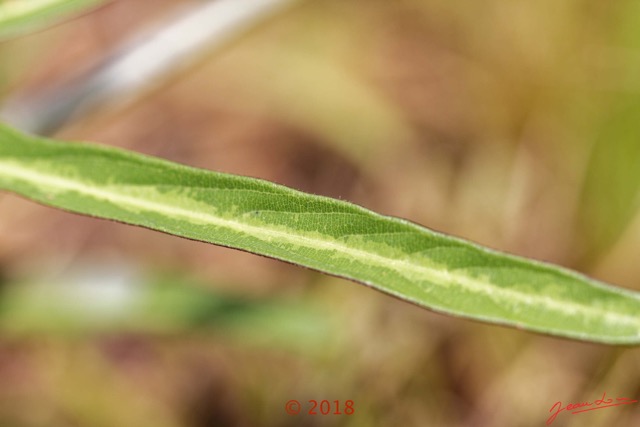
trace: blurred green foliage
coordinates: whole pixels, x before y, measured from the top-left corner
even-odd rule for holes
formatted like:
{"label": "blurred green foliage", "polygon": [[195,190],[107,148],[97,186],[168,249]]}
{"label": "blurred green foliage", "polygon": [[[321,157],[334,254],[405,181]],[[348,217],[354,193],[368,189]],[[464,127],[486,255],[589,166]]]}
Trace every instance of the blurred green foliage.
{"label": "blurred green foliage", "polygon": [[582,236],[588,244],[587,255],[591,260],[606,251],[616,242],[637,213],[640,206],[640,119],[640,96],[621,94],[609,107],[604,116],[602,125],[597,131],[596,139],[588,165],[580,211],[582,222]]}
{"label": "blurred green foliage", "polygon": [[331,337],[331,319],[310,301],[287,302],[280,299],[272,301],[263,298],[255,300],[217,293],[178,276],[159,277],[154,279],[117,280],[118,269],[93,266],[85,276],[72,275],[60,277],[52,281],[41,283],[18,283],[4,284],[5,291],[0,300],[0,330],[13,336],[51,334],[86,336],[99,333],[177,334],[195,330],[225,333],[230,336],[278,345],[279,338],[282,345],[294,348],[309,343],[310,339],[318,345],[325,345]]}

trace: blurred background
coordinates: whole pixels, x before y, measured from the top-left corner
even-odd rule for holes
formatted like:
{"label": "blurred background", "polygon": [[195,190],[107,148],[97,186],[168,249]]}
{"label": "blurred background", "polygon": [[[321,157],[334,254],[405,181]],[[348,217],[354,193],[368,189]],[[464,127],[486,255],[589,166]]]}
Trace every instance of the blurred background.
{"label": "blurred background", "polygon": [[[68,140],[84,140],[122,147],[198,167],[267,179],[309,192],[343,199],[498,249],[566,266],[618,286],[640,289],[640,2],[579,0],[526,2],[425,0],[217,1],[210,2],[190,0],[115,0],[99,2],[34,33],[12,35],[0,43],[0,83],[4,117],[22,129]],[[606,397],[640,398],[640,349],[574,342],[435,314],[355,284],[268,259],[129,226],[52,210],[7,193],[0,198],[0,425],[21,427],[112,426],[202,427],[225,426],[541,426],[554,402],[584,402]],[[640,406],[636,404],[577,414],[559,414],[555,426],[640,426]],[[354,401],[354,415],[307,415],[310,400]],[[143,43],[178,27],[178,55],[169,48],[144,51]],[[262,8],[260,13],[223,23],[234,3],[245,11]],[[303,414],[288,416],[284,404],[293,398],[303,403]],[[122,72],[124,61],[156,67],[146,74],[139,65]],[[198,43],[184,43],[199,30],[205,33]]]}

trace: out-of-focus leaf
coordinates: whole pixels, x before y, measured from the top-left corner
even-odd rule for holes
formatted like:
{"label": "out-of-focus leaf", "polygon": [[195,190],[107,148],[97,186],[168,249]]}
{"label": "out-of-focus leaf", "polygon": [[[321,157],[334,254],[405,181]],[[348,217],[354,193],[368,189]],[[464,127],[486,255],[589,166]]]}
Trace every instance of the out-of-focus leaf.
{"label": "out-of-focus leaf", "polygon": [[637,94],[637,77],[640,67],[638,52],[640,45],[640,2],[625,0],[611,5],[611,11],[615,16],[615,26],[611,26],[611,39],[609,43],[612,48],[608,50],[613,74],[607,77],[617,90],[604,97],[608,105],[603,109],[601,121],[593,131],[595,140],[587,170],[579,213],[580,217],[581,236],[585,246],[585,260],[590,263],[596,260],[614,245],[622,236],[640,207],[640,98]]}
{"label": "out-of-focus leaf", "polygon": [[587,258],[593,257],[610,247],[620,236],[634,216],[640,206],[640,99],[634,96],[630,101],[622,102],[612,109],[599,134],[591,155],[584,187],[580,212],[583,235],[587,244]]}
{"label": "out-of-focus leaf", "polygon": [[3,126],[0,130],[0,187],[48,205],[75,212],[129,223],[192,239],[244,250],[297,264],[362,283],[397,297],[440,312],[572,338],[610,343],[640,343],[640,294],[609,286],[562,268],[500,253],[462,240],[438,233],[402,219],[380,215],[350,203],[303,193],[266,181],[197,169],[117,149],[86,144],[57,142],[25,135]]}
{"label": "out-of-focus leaf", "polygon": [[23,34],[46,27],[71,14],[77,13],[90,7],[104,2],[104,0],[5,0],[0,3],[0,40],[11,37]]}
{"label": "out-of-focus leaf", "polygon": [[313,343],[327,343],[335,334],[333,322],[321,308],[306,300],[290,301],[267,299],[252,299],[236,297],[205,289],[185,279],[171,277],[155,280],[113,280],[105,276],[104,271],[96,270],[93,275],[84,275],[79,278],[71,275],[45,282],[28,282],[5,285],[0,296],[0,331],[16,335],[26,335],[44,333],[66,334],[108,332],[128,332],[162,334],[196,331],[210,331],[220,334],[228,333],[234,337],[246,341],[288,346],[294,344],[313,347]]}

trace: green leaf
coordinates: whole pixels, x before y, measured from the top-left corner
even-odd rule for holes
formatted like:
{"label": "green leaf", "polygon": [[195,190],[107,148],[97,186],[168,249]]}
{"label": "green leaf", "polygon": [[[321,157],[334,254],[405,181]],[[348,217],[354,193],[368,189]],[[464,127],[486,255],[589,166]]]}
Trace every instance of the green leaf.
{"label": "green leaf", "polygon": [[134,224],[192,239],[244,250],[297,264],[368,285],[389,294],[439,312],[566,337],[608,343],[640,344],[640,294],[603,284],[566,269],[501,253],[455,238],[443,235],[402,219],[383,216],[346,202],[303,193],[262,180],[218,173],[189,167],[116,149],[80,143],[64,143],[26,136],[6,127],[0,127],[0,187],[48,205],[75,212]]}
{"label": "green leaf", "polygon": [[5,0],[0,5],[0,39],[11,37],[39,29],[45,27],[62,18],[70,14],[75,13],[104,1],[105,0]]}

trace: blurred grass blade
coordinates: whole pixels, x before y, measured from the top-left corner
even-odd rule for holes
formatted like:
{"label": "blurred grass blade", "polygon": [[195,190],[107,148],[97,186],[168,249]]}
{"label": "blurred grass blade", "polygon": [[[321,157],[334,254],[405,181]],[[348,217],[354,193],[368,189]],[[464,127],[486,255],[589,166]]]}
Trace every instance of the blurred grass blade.
{"label": "blurred grass blade", "polygon": [[592,263],[612,246],[621,236],[640,208],[640,140],[638,136],[640,132],[640,99],[637,95],[621,96],[614,105],[609,107],[608,116],[598,133],[588,167],[579,213],[582,236],[585,242],[585,257],[588,263]]}
{"label": "blurred grass blade", "polygon": [[266,299],[244,299],[211,290],[182,277],[164,275],[157,278],[129,278],[115,265],[107,269],[94,268],[89,276],[68,274],[44,281],[36,279],[3,285],[0,294],[0,331],[3,335],[28,336],[42,333],[68,335],[104,332],[125,332],[165,334],[199,331],[227,334],[237,340],[298,349],[324,346],[336,339],[336,324],[340,317],[335,312],[329,313],[309,299],[293,301]]}
{"label": "blurred grass blade", "polygon": [[104,0],[6,0],[0,3],[0,40],[19,35],[43,28],[70,14],[79,12],[87,8],[98,4],[104,2]]}
{"label": "blurred grass blade", "polygon": [[572,338],[611,343],[640,343],[640,295],[600,283],[565,269],[495,252],[465,241],[440,234],[401,219],[383,216],[345,202],[303,193],[265,181],[196,169],[120,150],[93,145],[56,142],[24,135],[6,127],[0,127],[0,187],[48,205],[71,211],[138,225],[184,237],[257,253],[363,283],[397,297],[440,312]]}

